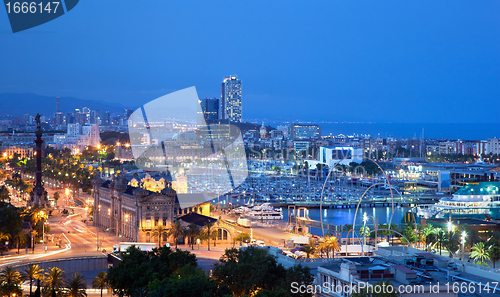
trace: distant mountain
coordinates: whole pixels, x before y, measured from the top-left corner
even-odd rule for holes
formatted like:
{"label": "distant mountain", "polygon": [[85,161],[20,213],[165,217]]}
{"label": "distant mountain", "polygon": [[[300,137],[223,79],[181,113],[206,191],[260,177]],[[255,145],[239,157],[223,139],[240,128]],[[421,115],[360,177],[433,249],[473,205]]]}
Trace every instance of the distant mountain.
{"label": "distant mountain", "polygon": [[[12,115],[16,117],[21,117],[26,113],[33,115],[39,113],[45,116],[52,117],[56,110],[56,97],[43,96],[31,93],[0,93],[0,115]],[[119,104],[114,104],[90,100],[87,100],[70,97],[60,97],[60,107],[61,111],[64,115],[68,112],[73,112],[77,108],[81,110],[84,106],[92,110],[100,110],[102,114],[105,111],[109,111],[112,113],[122,113],[125,107]]]}

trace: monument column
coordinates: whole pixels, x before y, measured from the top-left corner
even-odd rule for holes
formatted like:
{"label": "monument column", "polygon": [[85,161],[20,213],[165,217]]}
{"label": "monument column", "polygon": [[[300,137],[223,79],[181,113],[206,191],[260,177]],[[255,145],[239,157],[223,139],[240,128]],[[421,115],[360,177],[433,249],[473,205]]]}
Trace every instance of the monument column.
{"label": "monument column", "polygon": [[50,207],[49,202],[47,198],[47,192],[43,186],[42,175],[42,167],[41,163],[42,153],[42,142],[43,144],[42,136],[43,132],[42,131],[40,119],[40,113],[35,118],[37,124],[35,145],[36,143],[36,180],[34,183],[34,187],[30,195],[30,199],[28,202],[28,206],[34,206],[38,205],[38,207],[45,208]]}

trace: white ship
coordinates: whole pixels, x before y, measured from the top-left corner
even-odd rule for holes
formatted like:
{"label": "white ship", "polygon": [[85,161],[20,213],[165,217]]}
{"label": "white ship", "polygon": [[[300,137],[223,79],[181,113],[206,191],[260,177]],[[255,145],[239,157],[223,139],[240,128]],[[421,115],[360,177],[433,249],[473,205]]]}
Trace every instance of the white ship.
{"label": "white ship", "polygon": [[417,216],[424,218],[449,218],[450,214],[454,218],[462,218],[491,219],[500,218],[500,182],[480,182],[473,184],[468,184],[463,187],[453,194],[452,198],[442,198],[438,203],[430,205],[417,206]]}
{"label": "white ship", "polygon": [[281,209],[277,209],[273,207],[270,203],[264,203],[260,205],[254,205],[248,204],[237,208],[232,211],[234,214],[239,215],[243,217],[247,217],[251,219],[260,220],[283,220],[283,214]]}

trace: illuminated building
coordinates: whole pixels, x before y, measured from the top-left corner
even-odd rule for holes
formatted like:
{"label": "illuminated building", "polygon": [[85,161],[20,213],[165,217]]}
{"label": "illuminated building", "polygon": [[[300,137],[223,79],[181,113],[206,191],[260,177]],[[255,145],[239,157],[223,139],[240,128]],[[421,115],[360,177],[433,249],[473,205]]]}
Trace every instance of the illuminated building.
{"label": "illuminated building", "polygon": [[232,75],[232,76],[225,78],[222,83],[221,92],[221,119],[227,119],[232,122],[242,122],[242,84],[240,79],[238,79],[236,75]]}

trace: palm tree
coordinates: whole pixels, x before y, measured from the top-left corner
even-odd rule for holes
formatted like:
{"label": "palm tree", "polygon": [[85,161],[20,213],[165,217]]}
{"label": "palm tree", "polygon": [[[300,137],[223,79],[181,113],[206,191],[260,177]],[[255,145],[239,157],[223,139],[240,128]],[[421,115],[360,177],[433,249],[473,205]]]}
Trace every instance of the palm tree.
{"label": "palm tree", "polygon": [[32,294],[32,281],[35,279],[39,279],[43,274],[42,275],[43,270],[41,269],[39,265],[33,264],[31,264],[25,269],[23,277],[22,276],[23,280],[29,280],[30,282],[30,297]]}
{"label": "palm tree", "polygon": [[19,285],[21,281],[21,276],[18,270],[9,266],[6,266],[0,273],[0,281],[6,283],[10,285]]}
{"label": "palm tree", "polygon": [[81,274],[77,272],[78,273],[74,273],[71,277],[71,280],[66,283],[68,290],[66,294],[66,296],[73,297],[85,297],[87,296],[86,289],[87,285],[85,280]]}
{"label": "palm tree", "polygon": [[489,260],[489,256],[483,242],[478,242],[472,247],[472,251],[470,255],[470,257],[474,259],[475,263],[482,264],[487,260]]}
{"label": "palm tree", "polygon": [[334,257],[336,252],[340,251],[340,245],[335,236],[326,235],[322,240],[319,247],[322,250],[326,252],[327,257],[331,256],[330,255],[330,252],[332,252],[332,256]]}
{"label": "palm tree", "polygon": [[27,238],[28,238],[26,234],[22,229],[18,229],[18,232],[17,230],[14,236],[14,239],[17,243],[18,252],[17,252],[19,255],[20,247],[21,245],[27,242]]}
{"label": "palm tree", "polygon": [[1,243],[0,250],[1,256],[3,256],[4,245],[5,241],[9,240],[10,238],[10,234],[2,232],[0,232],[0,245]]}
{"label": "palm tree", "polygon": [[316,241],[312,239],[310,239],[308,244],[304,247],[304,251],[307,255],[308,260],[309,259],[311,254],[313,254],[316,249],[317,245]]}
{"label": "palm tree", "polygon": [[173,223],[173,224],[170,232],[174,239],[175,243],[175,249],[177,249],[178,242],[179,238],[183,236],[185,233],[185,228],[182,226],[180,221],[178,220]]}
{"label": "palm tree", "polygon": [[49,271],[45,273],[44,284],[48,289],[52,291],[52,295],[55,295],[55,290],[60,289],[64,288],[65,284],[65,280],[63,275],[63,271],[57,267],[53,267],[49,269]]}
{"label": "palm tree", "polygon": [[215,222],[207,222],[204,227],[207,239],[208,245],[208,250],[210,250],[210,238],[212,234],[211,233],[212,229],[214,226]]}
{"label": "palm tree", "polygon": [[9,200],[10,196],[10,192],[8,190],[5,186],[6,185],[2,185],[0,188],[0,201],[5,201]]}
{"label": "palm tree", "polygon": [[493,263],[493,267],[495,270],[495,264],[499,259],[500,261],[500,248],[497,246],[490,246],[490,248],[488,250],[488,254],[489,258]]}
{"label": "palm tree", "polygon": [[[21,284],[21,276],[18,270],[14,268],[10,267],[5,267],[0,273],[0,284],[2,284],[2,288],[6,295],[11,296],[11,293],[16,293],[20,291],[19,285]],[[5,294],[0,294],[3,295]]]}
{"label": "palm tree", "polygon": [[193,223],[192,223],[188,225],[187,236],[189,237],[192,249],[193,251],[194,249],[194,240],[199,234],[200,233],[199,226]]}
{"label": "palm tree", "polygon": [[210,234],[210,238],[213,240],[214,246],[215,248],[216,244],[216,240],[218,237],[218,230],[214,229]]}
{"label": "palm tree", "polygon": [[59,192],[55,192],[53,196],[53,197],[55,201],[56,206],[57,204],[57,202],[60,198],[60,194]]}
{"label": "palm tree", "polygon": [[96,289],[100,289],[101,293],[101,297],[102,297],[103,291],[103,289],[107,289],[111,287],[107,278],[107,273],[104,271],[100,271],[96,276],[92,282],[92,288]]}
{"label": "palm tree", "polygon": [[161,247],[161,239],[164,233],[168,231],[168,229],[164,226],[159,224],[159,225],[154,228],[153,233],[153,237],[158,237],[158,247]]}
{"label": "palm tree", "polygon": [[362,226],[360,229],[360,236],[368,236],[370,232],[370,228],[367,226]]}
{"label": "palm tree", "polygon": [[32,245],[32,250],[34,253],[35,245],[35,241],[36,237],[40,234],[35,230],[32,230],[31,232],[33,247]]}
{"label": "palm tree", "polygon": [[432,225],[428,224],[427,224],[421,233],[423,242],[426,247],[427,250],[429,246],[435,239],[436,232],[434,227]]}

